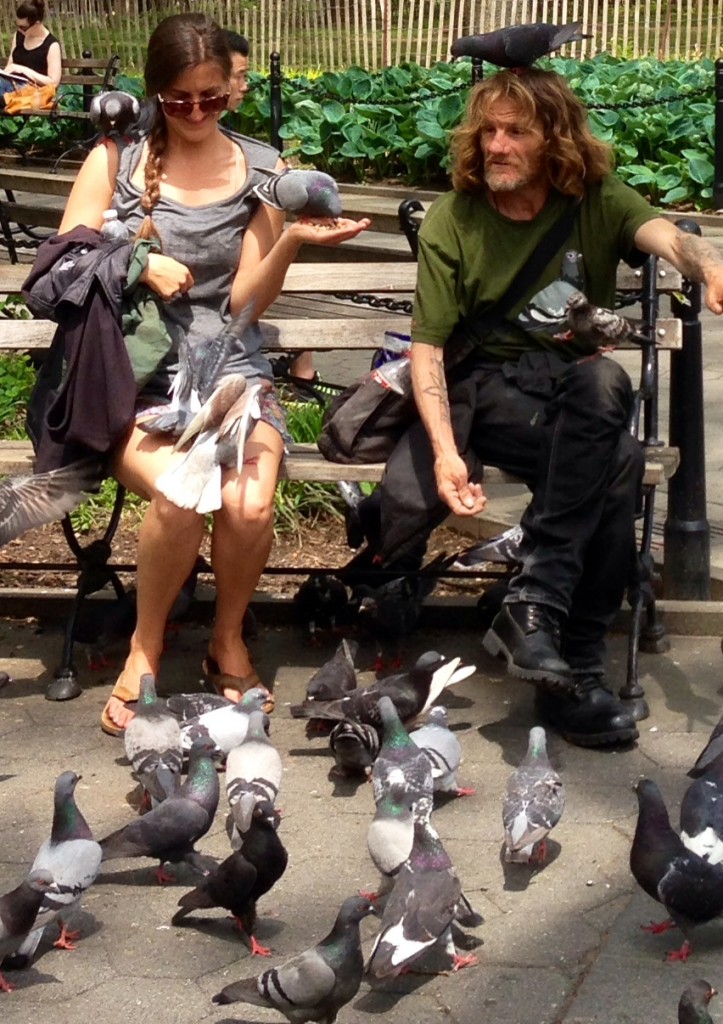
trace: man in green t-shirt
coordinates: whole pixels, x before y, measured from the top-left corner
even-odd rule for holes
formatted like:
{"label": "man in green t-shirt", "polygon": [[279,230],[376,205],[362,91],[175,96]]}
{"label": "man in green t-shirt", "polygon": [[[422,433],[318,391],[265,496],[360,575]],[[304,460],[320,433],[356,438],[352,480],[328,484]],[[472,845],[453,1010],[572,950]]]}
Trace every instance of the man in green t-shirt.
{"label": "man in green t-shirt", "polygon": [[[641,446],[627,432],[634,394],[629,377],[616,362],[568,337],[565,302],[577,290],[599,305],[612,305],[618,260],[643,261],[639,251],[665,257],[687,277],[707,285],[706,303],[715,313],[723,312],[723,259],[708,242],[678,230],[611,174],[610,148],[591,135],[585,109],[559,75],[536,67],[499,72],[473,88],[466,117],[453,137],[452,190],[432,203],[419,235],[419,269],[413,316],[411,361],[414,392],[421,419],[393,452],[382,487],[382,524],[400,524],[414,488],[438,493],[441,508],[472,517],[487,505],[479,474],[484,462],[511,471],[529,482],[533,497],[523,518],[522,565],[483,643],[489,652],[505,657],[510,674],[536,684],[540,714],[573,743],[589,746],[632,741],[638,734],[634,719],[603,683],[604,634],[620,605],[635,564],[634,519],[639,500],[644,464]],[[482,318],[504,296],[532,252],[574,199],[580,202],[565,241],[556,245],[543,271],[496,326],[482,332],[469,356],[445,372],[444,350],[450,336],[465,317]],[[472,407],[467,419],[458,415],[466,404]]]}

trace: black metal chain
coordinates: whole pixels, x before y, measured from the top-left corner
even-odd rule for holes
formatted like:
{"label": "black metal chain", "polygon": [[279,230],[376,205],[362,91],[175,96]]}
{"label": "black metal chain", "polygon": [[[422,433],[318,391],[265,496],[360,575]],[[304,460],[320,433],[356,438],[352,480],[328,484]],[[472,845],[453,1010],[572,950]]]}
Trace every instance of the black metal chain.
{"label": "black metal chain", "polygon": [[411,315],[413,306],[412,302],[408,300],[396,300],[391,298],[365,294],[340,292],[332,294],[334,298],[377,309],[385,309],[393,312],[407,315]]}
{"label": "black metal chain", "polygon": [[688,99],[695,96],[702,96],[713,92],[714,88],[712,84],[709,86],[699,87],[674,96],[663,98],[654,98],[626,101],[621,101],[617,103],[586,103],[587,109],[601,109],[613,110],[637,108],[643,108],[667,104]]}

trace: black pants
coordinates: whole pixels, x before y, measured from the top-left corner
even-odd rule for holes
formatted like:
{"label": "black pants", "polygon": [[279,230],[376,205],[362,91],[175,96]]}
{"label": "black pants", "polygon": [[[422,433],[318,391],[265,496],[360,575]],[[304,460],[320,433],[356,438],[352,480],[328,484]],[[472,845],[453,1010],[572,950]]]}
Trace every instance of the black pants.
{"label": "black pants", "polygon": [[[618,610],[636,566],[634,519],[640,504],[644,461],[641,445],[627,431],[634,396],[628,374],[611,359],[595,355],[570,364],[541,352],[523,358],[517,366],[481,364],[465,367],[450,384],[450,401],[457,443],[475,479],[480,462],[515,474],[529,484],[533,496],[522,520],[524,535],[522,569],[512,582],[508,599],[547,604],[566,615],[563,654],[576,671],[601,672],[605,633]],[[429,526],[438,524],[445,510],[437,500],[429,442],[419,423],[404,438],[390,460],[383,488],[396,490],[397,505],[382,496],[382,529],[387,532],[384,515],[404,516],[404,503],[413,501],[413,495],[436,494],[429,506]],[[471,406],[469,417],[463,415],[466,402]]]}

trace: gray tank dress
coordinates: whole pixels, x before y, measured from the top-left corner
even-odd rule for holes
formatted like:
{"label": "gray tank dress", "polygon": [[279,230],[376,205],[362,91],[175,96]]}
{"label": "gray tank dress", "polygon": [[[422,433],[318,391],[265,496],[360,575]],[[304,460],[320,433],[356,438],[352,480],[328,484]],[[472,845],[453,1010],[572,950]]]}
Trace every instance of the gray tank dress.
{"label": "gray tank dress", "polygon": [[[187,293],[165,304],[163,319],[172,340],[172,348],[155,374],[139,393],[139,406],[160,402],[168,398],[168,389],[177,367],[180,340],[186,333],[192,346],[205,338],[216,337],[231,318],[230,305],[231,287],[238,265],[245,231],[260,202],[251,190],[268,177],[257,168],[274,169],[280,154],[269,145],[237,134],[226,133],[241,149],[246,160],[247,176],[241,190],[226,199],[192,208],[162,196],[153,210],[153,219],[161,239],[164,253],[187,266],[193,275],[194,285]],[[130,181],[141,156],[144,140],[119,146],[120,161],[112,206],[134,237],[145,216],[140,203],[142,191]],[[245,352],[228,363],[229,371],[243,373],[250,382],[260,378],[273,379],[271,364],[261,351],[262,337],[258,325],[250,325],[244,337]],[[278,415],[282,413],[274,397],[273,406],[263,418],[279,429]]]}

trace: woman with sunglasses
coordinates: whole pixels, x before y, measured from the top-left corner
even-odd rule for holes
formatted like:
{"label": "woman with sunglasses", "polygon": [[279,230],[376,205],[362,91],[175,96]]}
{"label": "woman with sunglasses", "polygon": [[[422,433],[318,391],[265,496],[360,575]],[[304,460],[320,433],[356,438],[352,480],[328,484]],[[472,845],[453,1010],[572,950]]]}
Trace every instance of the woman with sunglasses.
{"label": "woman with sunglasses", "polygon": [[16,7],[16,30],[15,41],[9,61],[4,69],[4,73],[17,76],[18,81],[13,84],[12,79],[3,79],[11,88],[24,82],[39,85],[59,85],[62,72],[62,60],[60,42],[44,27],[45,5],[44,0],[24,0]]}
{"label": "woman with sunglasses", "polygon": [[[214,336],[253,299],[255,318],[278,296],[287,270],[305,241],[333,245],[358,234],[370,221],[295,221],[282,235],[283,213],[259,203],[251,189],[266,177],[262,169],[284,169],[278,153],[267,145],[221,132],[217,122],[228,101],[231,60],[221,28],[202,14],[173,15],[160,23],[149,40],[145,70],[146,95],[158,105],[150,133],[138,142],[100,145],[90,153],[82,167],[68,201],[60,232],[82,225],[101,228],[103,211],[112,206],[134,235],[159,238],[163,252],[151,254],[142,279],[165,301],[163,319],[177,350],[184,334],[191,344]],[[272,390],[245,449],[246,460],[241,471],[223,470],[223,507],[213,515],[211,560],[216,582],[216,616],[204,669],[213,687],[232,699],[259,682],[240,634],[244,614],[266,562],[272,541],[273,498],[284,445],[277,426],[284,419]],[[173,451],[172,444],[135,426],[117,454],[113,475],[130,490],[150,500],[138,538],[137,624],[126,664],[102,715],[102,729],[116,735],[130,722],[143,673],[158,674],[166,618],[179,591],[192,570],[204,534],[204,516],[178,507],[157,492],[156,479],[184,455]],[[260,333],[254,324],[244,336],[245,357],[233,366],[251,380],[272,377],[270,364],[260,350]],[[177,355],[145,387],[138,402],[167,400]]]}

